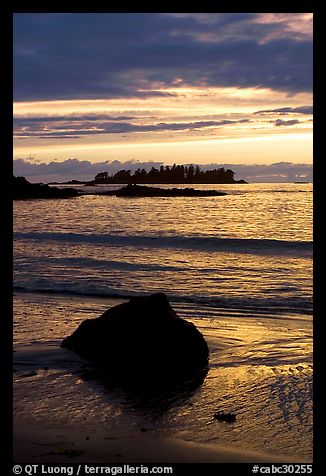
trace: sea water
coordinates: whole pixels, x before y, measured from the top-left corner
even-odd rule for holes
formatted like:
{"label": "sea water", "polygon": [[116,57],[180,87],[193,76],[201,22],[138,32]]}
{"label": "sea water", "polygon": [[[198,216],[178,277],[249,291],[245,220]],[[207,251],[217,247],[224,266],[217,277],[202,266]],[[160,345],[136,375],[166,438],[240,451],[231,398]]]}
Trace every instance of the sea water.
{"label": "sea water", "polygon": [[[310,458],[312,453],[312,184],[240,184],[236,185],[196,185],[196,188],[224,190],[228,195],[219,197],[136,198],[90,195],[64,200],[30,200],[14,202],[14,268],[15,414],[19,422],[31,417],[36,421],[50,420],[51,425],[85,425],[95,431],[99,423],[118,435],[125,435],[145,423],[152,432],[177,436],[188,440],[224,444]],[[134,296],[151,294],[164,291],[180,316],[193,322],[205,336],[210,348],[210,368],[203,385],[187,399],[181,400],[160,415],[137,414],[120,395],[105,392],[93,383],[86,382],[77,377],[81,362],[74,354],[59,348],[61,340],[72,332],[83,319],[97,317],[108,307]],[[215,411],[235,412],[237,420],[231,425],[213,420]],[[104,190],[118,186],[102,186],[97,188],[81,187],[84,191]]]}

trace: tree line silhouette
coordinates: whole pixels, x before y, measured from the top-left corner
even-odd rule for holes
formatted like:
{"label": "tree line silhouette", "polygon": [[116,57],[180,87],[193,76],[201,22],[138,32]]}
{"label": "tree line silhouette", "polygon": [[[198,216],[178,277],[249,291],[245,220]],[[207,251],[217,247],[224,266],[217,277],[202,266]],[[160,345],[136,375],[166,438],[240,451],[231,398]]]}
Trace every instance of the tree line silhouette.
{"label": "tree line silhouette", "polygon": [[234,178],[235,173],[231,170],[223,167],[215,169],[202,171],[198,165],[191,165],[187,166],[174,164],[170,167],[169,165],[163,166],[158,169],[153,166],[148,172],[143,168],[139,168],[132,174],[130,170],[120,170],[114,174],[110,175],[106,172],[98,173],[93,181],[88,184],[97,184],[116,183],[127,184],[131,183],[140,184],[160,184],[164,183],[169,184],[219,184],[242,183],[247,183],[243,180],[236,181]]}

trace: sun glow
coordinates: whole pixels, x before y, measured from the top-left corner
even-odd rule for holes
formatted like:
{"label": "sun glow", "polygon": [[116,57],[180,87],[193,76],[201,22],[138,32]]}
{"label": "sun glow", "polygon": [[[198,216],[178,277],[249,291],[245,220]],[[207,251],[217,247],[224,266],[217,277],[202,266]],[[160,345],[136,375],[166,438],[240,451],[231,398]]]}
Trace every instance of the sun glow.
{"label": "sun glow", "polygon": [[35,159],[39,159],[46,162],[54,159],[63,160],[77,157],[81,160],[91,160],[95,162],[105,160],[114,160],[127,161],[133,159],[144,161],[161,161],[165,163],[190,163],[228,162],[235,163],[272,163],[276,161],[292,161],[296,163],[312,162],[312,136],[310,132],[301,133],[289,133],[267,134],[263,136],[247,137],[223,137],[219,138],[164,141],[160,140],[148,142],[139,142],[139,141],[116,143],[102,141],[98,143],[78,143],[71,140],[69,144],[36,145],[32,148],[24,146],[17,148],[16,157],[25,157],[32,154]]}
{"label": "sun glow", "polygon": [[289,106],[293,105],[310,103],[312,98],[311,94],[301,93],[290,98],[286,92],[276,91],[265,88],[224,88],[177,87],[173,88],[159,89],[160,94],[166,92],[167,96],[114,99],[95,99],[48,101],[15,102],[13,108],[14,117],[22,117],[40,115],[73,114],[95,112],[93,113],[127,112],[144,111],[179,112],[183,114],[191,108],[195,108],[197,113],[218,112],[228,113],[241,112],[254,112],[257,108],[276,107],[285,104]]}
{"label": "sun glow", "polygon": [[312,128],[311,115],[268,113],[259,111],[273,111],[283,107],[290,108],[311,104],[311,94],[301,93],[289,97],[287,93],[266,88],[225,88],[177,87],[159,89],[163,96],[116,99],[96,99],[20,102],[14,103],[14,117],[25,122],[16,131],[14,157],[32,156],[44,161],[65,160],[72,157],[95,161],[119,159],[123,161],[135,158],[139,160],[161,160],[166,163],[189,161],[200,163],[215,161],[219,158],[224,161],[270,163],[275,161],[275,156],[285,161],[312,162]]}

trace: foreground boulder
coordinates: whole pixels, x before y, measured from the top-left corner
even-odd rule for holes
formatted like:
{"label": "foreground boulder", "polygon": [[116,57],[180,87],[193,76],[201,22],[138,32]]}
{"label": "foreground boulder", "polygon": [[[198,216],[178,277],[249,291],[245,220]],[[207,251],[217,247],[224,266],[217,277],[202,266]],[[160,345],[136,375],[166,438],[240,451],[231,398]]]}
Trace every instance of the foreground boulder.
{"label": "foreground boulder", "polygon": [[90,319],[83,321],[73,334],[63,340],[61,346],[74,351],[81,356],[91,361],[94,366],[105,371],[107,376],[123,383],[133,382],[178,381],[178,379],[194,377],[207,368],[209,354],[207,344],[203,336],[193,324],[180,318],[170,305],[165,294],[154,294],[147,297],[139,297],[109,309],[96,319]]}

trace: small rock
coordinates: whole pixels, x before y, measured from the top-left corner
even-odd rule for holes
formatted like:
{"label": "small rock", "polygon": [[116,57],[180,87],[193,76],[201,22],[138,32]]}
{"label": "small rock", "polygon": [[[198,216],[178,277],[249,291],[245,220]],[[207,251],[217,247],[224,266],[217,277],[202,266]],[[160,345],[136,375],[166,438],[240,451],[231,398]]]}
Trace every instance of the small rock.
{"label": "small rock", "polygon": [[58,454],[70,457],[76,457],[80,456],[83,452],[83,450],[73,449],[65,449],[61,448],[57,453]]}
{"label": "small rock", "polygon": [[229,423],[232,423],[236,421],[236,415],[232,413],[217,412],[219,413],[215,413],[213,417],[215,420],[222,421]]}
{"label": "small rock", "polygon": [[37,371],[34,370],[29,372],[25,372],[20,376],[23,377],[30,377],[35,376],[37,375]]}

